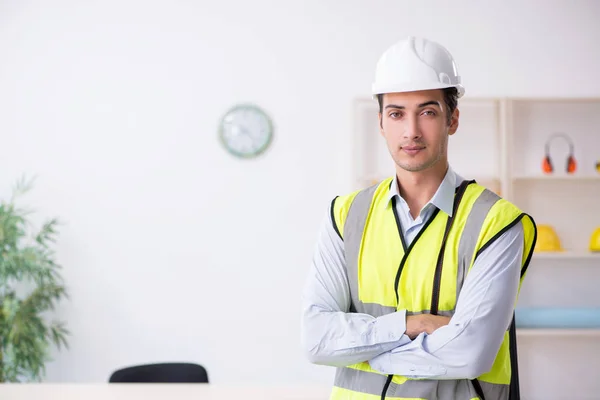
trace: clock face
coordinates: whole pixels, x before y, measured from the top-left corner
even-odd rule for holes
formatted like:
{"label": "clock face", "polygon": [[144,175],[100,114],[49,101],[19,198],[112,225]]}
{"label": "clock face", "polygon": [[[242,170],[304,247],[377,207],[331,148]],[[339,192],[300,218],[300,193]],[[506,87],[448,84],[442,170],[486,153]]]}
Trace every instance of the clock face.
{"label": "clock face", "polygon": [[256,106],[250,105],[237,105],[228,111],[222,119],[219,131],[219,135],[223,144],[229,152],[236,156],[244,158],[255,157],[264,152],[271,142],[273,133],[272,122],[266,113]]}

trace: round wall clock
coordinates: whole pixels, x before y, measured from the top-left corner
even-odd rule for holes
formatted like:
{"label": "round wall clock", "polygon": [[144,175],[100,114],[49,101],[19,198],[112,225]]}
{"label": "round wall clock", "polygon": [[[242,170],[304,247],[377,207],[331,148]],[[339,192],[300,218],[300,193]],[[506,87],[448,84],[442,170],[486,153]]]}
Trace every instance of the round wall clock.
{"label": "round wall clock", "polygon": [[265,151],[271,143],[273,135],[273,126],[270,118],[264,111],[255,105],[245,104],[233,106],[222,118],[219,129],[219,136],[222,143],[229,152],[237,157],[246,158],[256,157]]}

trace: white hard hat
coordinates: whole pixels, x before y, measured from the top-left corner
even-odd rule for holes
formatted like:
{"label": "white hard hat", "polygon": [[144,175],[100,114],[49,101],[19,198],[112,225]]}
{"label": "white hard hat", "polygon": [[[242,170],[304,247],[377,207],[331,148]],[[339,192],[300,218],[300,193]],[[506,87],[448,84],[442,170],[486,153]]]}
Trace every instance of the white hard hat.
{"label": "white hard hat", "polygon": [[409,37],[396,43],[386,50],[380,58],[377,64],[375,81],[372,86],[372,93],[374,97],[384,93],[404,92],[435,89],[441,89],[451,87],[457,88],[459,98],[463,96],[464,92],[454,59],[447,49],[435,42],[422,38]]}

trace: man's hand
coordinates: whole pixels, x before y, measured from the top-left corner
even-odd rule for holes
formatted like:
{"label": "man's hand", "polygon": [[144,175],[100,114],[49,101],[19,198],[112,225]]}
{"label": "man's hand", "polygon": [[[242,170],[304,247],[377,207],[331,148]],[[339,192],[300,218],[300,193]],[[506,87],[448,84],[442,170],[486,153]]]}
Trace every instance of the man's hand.
{"label": "man's hand", "polygon": [[407,316],[406,323],[406,334],[412,339],[416,338],[420,334],[424,332],[428,334],[432,333],[437,329],[448,324],[450,320],[450,317],[434,315],[430,314],[421,314],[419,315]]}

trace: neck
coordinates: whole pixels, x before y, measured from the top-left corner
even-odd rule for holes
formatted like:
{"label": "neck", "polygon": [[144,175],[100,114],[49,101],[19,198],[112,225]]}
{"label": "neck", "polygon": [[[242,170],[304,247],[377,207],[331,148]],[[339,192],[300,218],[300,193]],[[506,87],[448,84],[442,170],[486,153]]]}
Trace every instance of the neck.
{"label": "neck", "polygon": [[407,203],[410,208],[413,218],[416,218],[422,208],[429,202],[436,192],[444,178],[448,170],[448,162],[440,162],[433,167],[423,171],[416,172],[412,172],[396,167],[396,172],[400,194]]}

